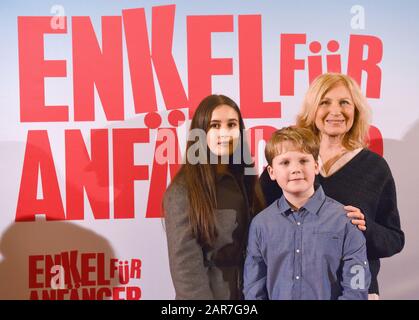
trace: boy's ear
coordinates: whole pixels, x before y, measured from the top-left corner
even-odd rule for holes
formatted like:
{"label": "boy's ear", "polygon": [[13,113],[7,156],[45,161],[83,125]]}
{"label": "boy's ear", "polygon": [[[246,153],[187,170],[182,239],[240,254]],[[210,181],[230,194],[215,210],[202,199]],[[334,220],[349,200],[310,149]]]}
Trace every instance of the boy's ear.
{"label": "boy's ear", "polygon": [[268,165],[267,168],[268,173],[272,181],[276,181],[276,179],[274,175],[273,169],[271,165]]}

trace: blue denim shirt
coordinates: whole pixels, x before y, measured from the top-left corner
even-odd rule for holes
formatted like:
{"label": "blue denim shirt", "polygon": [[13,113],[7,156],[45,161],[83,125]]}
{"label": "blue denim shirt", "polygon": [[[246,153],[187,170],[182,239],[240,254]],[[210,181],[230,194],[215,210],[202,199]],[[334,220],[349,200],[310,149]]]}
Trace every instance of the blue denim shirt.
{"label": "blue denim shirt", "polygon": [[247,254],[244,270],[244,291],[245,299],[363,299],[367,299],[370,282],[370,275],[366,252],[365,238],[361,231],[347,218],[343,205],[325,195],[320,185],[314,194],[300,210],[294,212],[283,196],[256,216],[253,220],[250,227]]}

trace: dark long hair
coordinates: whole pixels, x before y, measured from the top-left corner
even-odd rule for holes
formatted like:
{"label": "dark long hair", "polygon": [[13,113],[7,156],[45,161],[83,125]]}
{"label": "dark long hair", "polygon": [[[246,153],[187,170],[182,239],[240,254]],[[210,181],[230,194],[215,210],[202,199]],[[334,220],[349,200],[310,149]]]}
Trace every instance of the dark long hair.
{"label": "dark long hair", "polygon": [[[189,211],[189,220],[194,235],[202,247],[212,247],[213,243],[217,236],[217,232],[215,224],[215,211],[217,207],[216,190],[216,164],[210,164],[210,152],[205,139],[206,159],[203,163],[193,164],[188,157],[188,151],[192,145],[196,143],[196,139],[188,139],[185,155],[186,159],[172,183],[181,176],[183,177],[188,191]],[[265,202],[258,179],[256,174],[249,175],[246,171],[255,170],[254,163],[246,164],[244,159],[250,159],[250,153],[246,139],[243,135],[245,127],[239,108],[235,102],[227,96],[221,95],[210,95],[203,99],[196,110],[192,119],[190,130],[197,129],[208,131],[213,111],[217,107],[221,105],[228,105],[237,112],[239,119],[240,135],[239,144],[229,159],[229,170],[239,181],[243,179],[251,216],[255,215],[264,208]],[[240,151],[241,161],[236,164],[232,162]]]}

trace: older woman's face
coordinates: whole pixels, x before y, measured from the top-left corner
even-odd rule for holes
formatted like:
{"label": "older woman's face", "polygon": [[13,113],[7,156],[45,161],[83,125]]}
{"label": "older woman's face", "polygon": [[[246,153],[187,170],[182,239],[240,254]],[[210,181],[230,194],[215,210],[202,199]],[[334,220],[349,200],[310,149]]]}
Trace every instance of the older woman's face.
{"label": "older woman's face", "polygon": [[354,122],[355,108],[350,92],[344,85],[338,85],[327,92],[324,97],[320,101],[320,103],[316,112],[315,121],[315,125],[322,134],[332,137],[343,137],[351,128]]}

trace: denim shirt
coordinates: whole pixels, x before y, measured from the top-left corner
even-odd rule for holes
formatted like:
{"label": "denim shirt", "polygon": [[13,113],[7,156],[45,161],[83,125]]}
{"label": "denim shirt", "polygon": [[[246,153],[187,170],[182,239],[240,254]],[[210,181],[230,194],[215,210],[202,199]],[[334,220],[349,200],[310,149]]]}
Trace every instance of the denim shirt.
{"label": "denim shirt", "polygon": [[245,299],[302,299],[306,300],[317,299],[327,300],[332,299],[367,299],[370,282],[370,275],[366,252],[365,238],[361,231],[351,223],[347,216],[342,204],[326,196],[320,185],[314,194],[300,210],[293,211],[283,196],[256,216],[251,223],[244,272],[244,291]]}

